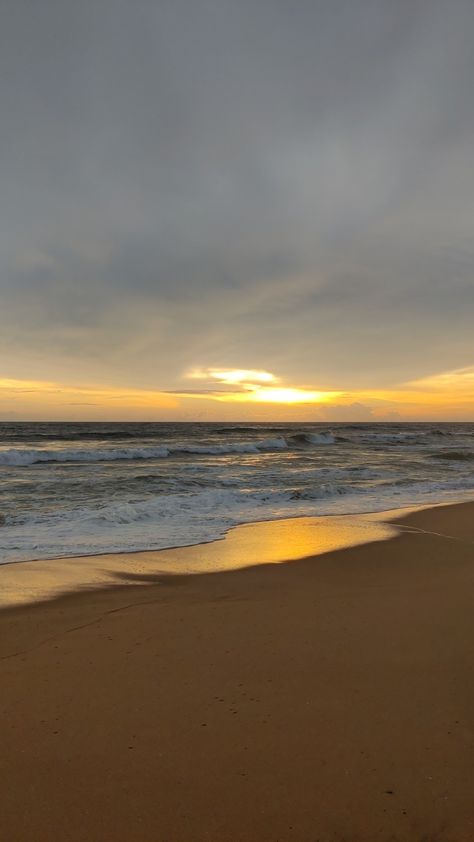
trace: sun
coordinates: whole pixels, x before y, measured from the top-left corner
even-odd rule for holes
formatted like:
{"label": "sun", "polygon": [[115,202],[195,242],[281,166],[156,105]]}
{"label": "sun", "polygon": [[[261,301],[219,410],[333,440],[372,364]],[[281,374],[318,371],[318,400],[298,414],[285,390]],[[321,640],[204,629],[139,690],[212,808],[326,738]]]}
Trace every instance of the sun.
{"label": "sun", "polygon": [[252,400],[257,402],[287,404],[308,403],[319,403],[327,401],[339,393],[333,392],[314,391],[312,390],[293,388],[257,388],[247,396],[247,400]]}
{"label": "sun", "polygon": [[[322,403],[328,401],[341,394],[340,392],[316,390],[309,388],[279,386],[280,378],[276,375],[263,369],[252,369],[209,367],[211,368],[194,368],[186,374],[187,378],[217,383],[220,387],[219,391],[212,395],[212,399],[222,402],[263,403],[271,403],[284,405]],[[233,387],[226,390],[224,386]],[[197,391],[195,397],[201,394]]]}

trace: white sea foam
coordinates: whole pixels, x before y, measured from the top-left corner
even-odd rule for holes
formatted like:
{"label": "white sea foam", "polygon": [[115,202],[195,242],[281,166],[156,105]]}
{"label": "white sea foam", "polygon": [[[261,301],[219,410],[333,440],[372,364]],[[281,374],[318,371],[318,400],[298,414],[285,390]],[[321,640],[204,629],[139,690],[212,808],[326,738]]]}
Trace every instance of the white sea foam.
{"label": "white sea foam", "polygon": [[160,447],[115,449],[109,448],[101,448],[87,449],[83,448],[65,449],[49,449],[45,448],[31,449],[6,449],[0,450],[0,465],[13,466],[27,466],[39,463],[56,462],[62,463],[73,462],[95,462],[140,459],[157,459],[169,456],[169,449],[165,447]]}
{"label": "white sea foam", "polygon": [[125,460],[159,459],[181,454],[208,455],[247,454],[258,453],[264,451],[287,449],[287,443],[284,437],[251,442],[230,442],[223,444],[191,444],[117,448],[53,448],[5,448],[0,450],[0,465],[21,467],[41,463],[55,462],[60,463],[77,462],[103,462]]}
{"label": "white sea foam", "polygon": [[155,425],[98,427],[91,425],[55,425],[54,434],[45,425],[0,425],[0,562],[111,551],[155,549],[212,540],[221,537],[230,526],[245,522],[295,516],[350,513],[386,509],[405,505],[471,498],[474,491],[472,464],[474,427],[450,425],[442,428],[363,425],[334,426],[333,431],[318,425],[246,426],[242,429],[208,425]]}
{"label": "white sea foam", "polygon": [[427,483],[409,489],[392,487],[364,491],[327,483],[301,494],[290,491],[265,491],[248,493],[224,488],[200,491],[196,493],[162,495],[143,500],[118,502],[96,507],[78,507],[73,511],[58,511],[46,514],[34,514],[21,521],[5,523],[0,532],[0,558],[5,562],[26,559],[154,549],[188,545],[219,539],[231,527],[241,523],[290,517],[375,511],[422,503],[472,499],[472,491],[468,492],[458,480],[439,486]]}

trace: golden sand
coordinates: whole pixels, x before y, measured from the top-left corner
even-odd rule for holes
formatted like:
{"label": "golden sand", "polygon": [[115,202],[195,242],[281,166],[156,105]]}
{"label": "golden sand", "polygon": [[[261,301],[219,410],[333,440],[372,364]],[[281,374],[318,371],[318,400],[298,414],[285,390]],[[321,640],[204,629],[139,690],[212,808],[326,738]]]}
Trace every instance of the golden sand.
{"label": "golden sand", "polygon": [[[141,554],[131,575],[125,555],[112,560],[94,590],[88,573],[77,590],[56,599],[5,609],[0,614],[1,695],[0,706],[0,842],[123,842],[343,842],[462,842],[474,839],[474,503],[412,513],[386,529],[375,518],[378,539],[363,525],[370,544],[344,538],[343,548],[321,553],[322,524],[294,521],[240,528],[220,542],[199,548],[203,569],[214,570],[217,563],[234,567],[241,551],[254,566],[214,574],[162,575],[152,554]],[[36,564],[8,566],[11,599],[15,598],[11,576],[36,576]],[[52,589],[70,590],[73,584],[54,581],[71,562],[48,567]],[[286,564],[254,564],[281,559],[309,555]],[[325,519],[329,534],[341,519]],[[113,581],[122,586],[102,587]]]}

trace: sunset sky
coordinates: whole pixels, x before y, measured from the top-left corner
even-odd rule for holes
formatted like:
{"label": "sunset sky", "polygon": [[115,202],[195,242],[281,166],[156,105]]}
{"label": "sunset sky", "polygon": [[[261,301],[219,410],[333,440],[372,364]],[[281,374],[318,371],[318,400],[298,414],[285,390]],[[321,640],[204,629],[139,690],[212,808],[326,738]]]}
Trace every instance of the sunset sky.
{"label": "sunset sky", "polygon": [[0,263],[0,420],[34,419],[201,420],[470,420],[474,419],[474,3],[470,0],[299,0],[82,0],[5,0],[0,31],[0,104],[2,117]]}

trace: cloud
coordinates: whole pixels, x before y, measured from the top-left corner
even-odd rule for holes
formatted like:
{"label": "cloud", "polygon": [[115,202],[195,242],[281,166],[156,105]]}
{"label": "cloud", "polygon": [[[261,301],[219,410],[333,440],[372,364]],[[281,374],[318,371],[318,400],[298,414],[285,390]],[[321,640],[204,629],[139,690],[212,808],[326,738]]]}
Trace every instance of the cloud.
{"label": "cloud", "polygon": [[417,389],[438,390],[459,390],[461,394],[466,391],[471,392],[474,396],[474,366],[470,366],[459,370],[444,372],[437,374],[407,384]]}
{"label": "cloud", "polygon": [[279,385],[281,379],[269,371],[238,369],[198,369],[190,370],[186,375],[189,379],[217,381],[222,384],[222,389],[213,389],[183,390],[180,394],[197,397],[207,395],[221,401],[235,401],[278,404],[318,404],[333,398],[339,393],[304,387]]}
{"label": "cloud", "polygon": [[321,407],[321,416],[324,420],[345,421],[367,421],[374,420],[374,415],[373,408],[358,402],[347,404],[332,404]]}
{"label": "cloud", "polygon": [[105,0],[83,5],[44,0],[37,4],[7,3],[0,32],[0,93],[4,138],[0,175],[5,214],[0,241],[0,375],[11,378],[100,383],[184,394],[182,373],[196,367],[277,371],[285,384],[318,384],[317,392],[389,389],[471,364],[474,303],[472,225],[474,104],[472,98],[474,5],[468,0],[453,0],[448,12],[443,4],[363,0],[291,3],[213,0],[128,4]]}
{"label": "cloud", "polygon": [[219,369],[210,368],[206,369],[193,369],[185,375],[191,379],[207,379],[216,380],[224,384],[229,385],[244,383],[259,384],[266,384],[278,382],[278,378],[272,373],[265,371],[242,369],[229,369],[225,370]]}

